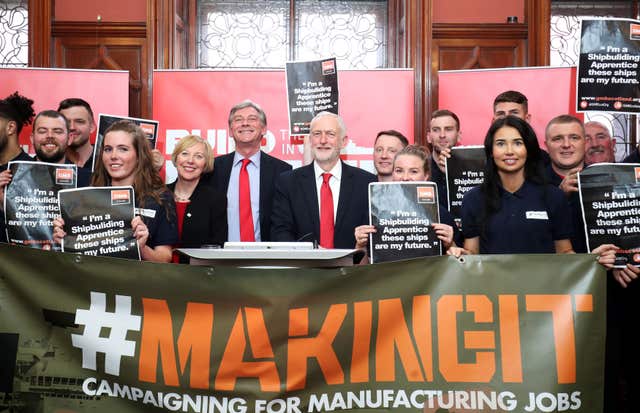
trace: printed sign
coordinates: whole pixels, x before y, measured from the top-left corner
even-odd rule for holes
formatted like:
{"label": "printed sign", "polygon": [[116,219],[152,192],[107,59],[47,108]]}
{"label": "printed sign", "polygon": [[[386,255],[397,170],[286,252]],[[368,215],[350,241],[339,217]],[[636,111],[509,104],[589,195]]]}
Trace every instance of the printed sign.
{"label": "printed sign", "polygon": [[[82,98],[90,104],[94,113],[113,113],[127,115],[129,108],[129,72],[125,70],[91,70],[69,69],[27,68],[14,68],[0,67],[0,100],[17,91],[22,95],[34,101],[33,107],[36,114],[43,110],[50,109],[56,109],[61,101],[67,98]],[[26,125],[22,130],[19,137],[20,146],[28,153],[35,153],[30,138],[32,130],[32,125]]]}
{"label": "printed sign", "polygon": [[134,191],[132,187],[92,187],[72,190],[63,190],[58,193],[58,200],[62,217],[64,221],[66,234],[62,243],[62,251],[87,255],[135,259],[140,260],[140,255],[138,245],[133,233],[131,222],[134,217],[135,201]]}
{"label": "printed sign", "polygon": [[60,246],[53,242],[53,219],[60,215],[57,199],[58,191],[67,188],[75,188],[77,184],[77,166],[69,164],[61,164],[27,161],[17,161],[8,163],[12,174],[12,180],[6,188],[4,209],[5,215],[5,223],[8,242],[38,248],[59,250]]}
{"label": "printed sign", "polygon": [[636,164],[623,164],[599,163],[588,167],[578,174],[578,182],[588,250],[590,251],[602,244],[614,244],[620,248],[616,255],[616,267],[625,267],[627,263],[640,267],[640,184],[638,180],[640,165]]}
{"label": "printed sign", "polygon": [[308,135],[310,130],[310,122],[317,113],[327,111],[338,114],[338,102],[339,98],[338,87],[338,81],[335,58],[315,61],[297,62],[287,62],[286,67],[286,78],[289,115],[289,132],[293,135]]}
{"label": "printed sign", "polygon": [[[226,154],[235,150],[235,142],[229,134],[228,119],[230,108],[248,98],[260,105],[267,115],[267,130],[262,140],[261,150],[298,168],[303,163],[303,139],[290,133],[288,117],[285,70],[175,70],[155,70],[153,80],[153,118],[161,120],[158,146],[168,160],[178,141],[187,134],[200,135],[210,143],[216,155]],[[341,158],[351,165],[374,172],[372,156],[374,139],[379,131],[387,130],[391,127],[403,133],[413,143],[414,119],[414,78],[412,69],[386,69],[382,70],[342,70],[338,79],[340,94],[339,100],[340,114],[346,125],[349,138],[346,147],[342,149]],[[172,163],[165,162],[165,182],[173,182],[178,174]],[[180,104],[175,102],[198,102],[198,105]]]}
{"label": "printed sign", "polygon": [[[559,114],[573,114],[582,119],[583,115],[575,112],[575,95],[576,67],[514,67],[510,68],[494,69],[438,71],[438,108],[452,110],[461,120],[460,129],[465,145],[482,145],[493,118],[493,101],[500,93],[510,90],[521,91],[528,99],[528,112],[532,115],[530,123],[536,133],[540,145],[544,148],[545,130],[547,122]],[[553,99],[549,99],[549,91],[553,91]]]}
{"label": "printed sign", "polygon": [[96,137],[96,142],[94,146],[92,169],[94,172],[96,167],[97,158],[100,154],[105,133],[110,126],[117,121],[122,120],[127,120],[139,126],[144,133],[149,143],[151,149],[155,149],[156,145],[159,127],[159,121],[136,118],[103,114],[102,113],[98,115],[98,129]]}
{"label": "printed sign", "polygon": [[483,183],[484,179],[484,169],[486,162],[486,157],[483,146],[459,146],[451,148],[451,157],[446,159],[445,168],[447,184],[447,192],[449,203],[448,208],[459,228],[461,225],[461,207],[464,196],[470,189]]}
{"label": "printed sign", "polygon": [[600,111],[624,113],[635,113],[640,112],[640,42],[638,38],[638,29],[640,21],[626,19],[609,18],[605,19],[581,19],[581,31],[580,54],[577,72],[577,111]]}
{"label": "printed sign", "polygon": [[379,412],[549,412],[602,413],[603,404],[606,286],[606,271],[588,254],[467,256],[463,262],[451,257],[431,257],[399,262],[330,269],[256,269],[196,267],[47,252],[1,244],[0,265],[0,309],[0,333],[3,355],[0,359],[0,406],[15,412],[119,412],[256,413]]}
{"label": "printed sign", "polygon": [[442,246],[431,224],[440,222],[439,217],[437,190],[435,183],[431,182],[375,182],[369,184],[369,204],[370,224],[376,227],[377,232],[370,234],[370,256],[371,262],[375,263],[428,256],[442,255]]}

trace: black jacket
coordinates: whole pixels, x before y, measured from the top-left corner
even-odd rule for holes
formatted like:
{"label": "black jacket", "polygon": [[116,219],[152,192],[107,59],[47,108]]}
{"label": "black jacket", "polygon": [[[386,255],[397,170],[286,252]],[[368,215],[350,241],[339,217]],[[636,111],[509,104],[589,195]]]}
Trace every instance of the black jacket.
{"label": "black jacket", "polygon": [[[261,241],[270,241],[270,232],[271,218],[274,189],[274,184],[277,178],[281,173],[292,169],[291,165],[277,158],[271,156],[261,151],[260,160],[260,197],[259,201],[260,209],[260,227]],[[204,174],[201,179],[201,183],[206,183],[210,185],[218,191],[226,195],[227,193],[235,152],[232,152],[228,154],[219,156],[215,158],[215,167],[212,173]]]}
{"label": "black jacket", "polygon": [[[223,245],[227,238],[227,202],[226,195],[200,182],[199,182],[194,191],[187,206],[183,222],[182,232],[178,247],[187,248],[198,248],[203,245]],[[168,185],[169,189],[173,192],[175,189],[175,182]]]}

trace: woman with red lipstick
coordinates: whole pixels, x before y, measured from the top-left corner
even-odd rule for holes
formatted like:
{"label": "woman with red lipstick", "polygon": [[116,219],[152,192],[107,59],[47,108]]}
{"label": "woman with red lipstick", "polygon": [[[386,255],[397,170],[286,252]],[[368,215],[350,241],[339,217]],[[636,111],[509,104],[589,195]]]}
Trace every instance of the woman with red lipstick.
{"label": "woman with red lipstick", "polygon": [[[223,245],[227,238],[227,203],[226,194],[217,191],[201,182],[201,175],[214,169],[214,159],[213,152],[208,142],[199,136],[195,135],[187,135],[179,140],[175,147],[171,158],[178,175],[176,181],[168,185],[169,189],[173,192],[177,210],[179,240],[178,247],[189,248],[198,248],[204,245]],[[186,262],[180,258],[174,255],[173,262]]]}
{"label": "woman with red lipstick", "polygon": [[[172,194],[167,188],[153,166],[151,150],[144,133],[139,126],[124,120],[113,123],[105,133],[100,155],[101,162],[97,162],[92,181],[92,186],[133,186],[136,197],[136,216],[132,221],[133,232],[137,240],[142,260],[158,262],[171,262],[172,248],[178,242],[175,206]],[[54,238],[59,242],[64,236],[64,221],[57,217],[54,221]]]}

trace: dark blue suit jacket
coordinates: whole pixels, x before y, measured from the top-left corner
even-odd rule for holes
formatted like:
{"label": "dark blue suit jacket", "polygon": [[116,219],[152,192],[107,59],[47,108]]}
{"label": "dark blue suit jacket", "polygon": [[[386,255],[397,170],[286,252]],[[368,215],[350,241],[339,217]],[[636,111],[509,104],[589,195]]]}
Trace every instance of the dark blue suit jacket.
{"label": "dark blue suit jacket", "polygon": [[[308,240],[320,240],[319,208],[313,164],[311,164],[280,175],[276,182],[275,189],[271,229],[271,240],[276,241],[296,241],[304,236]],[[358,226],[369,223],[368,212],[368,183],[378,181],[376,176],[361,169],[342,163],[342,173],[334,231],[334,247],[350,249],[355,247],[354,229]]]}
{"label": "dark blue suit jacket", "polygon": [[[260,223],[261,241],[270,241],[270,236],[271,214],[274,189],[274,183],[276,179],[281,173],[292,169],[291,165],[281,160],[261,152],[260,165],[260,215],[259,219]],[[227,193],[235,152],[219,156],[215,158],[213,173],[202,174],[201,182],[210,185],[218,191],[226,195]]]}

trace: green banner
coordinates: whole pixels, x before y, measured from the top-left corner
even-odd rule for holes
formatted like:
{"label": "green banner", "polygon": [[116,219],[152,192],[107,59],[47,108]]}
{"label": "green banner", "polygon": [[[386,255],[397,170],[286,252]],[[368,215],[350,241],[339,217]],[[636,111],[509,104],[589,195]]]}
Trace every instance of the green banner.
{"label": "green banner", "polygon": [[602,412],[605,326],[605,271],[591,255],[547,255],[440,257],[339,269],[247,269],[160,264],[41,251],[2,244],[0,254],[0,411],[23,412],[255,412],[284,413],[348,411],[503,412]]}

